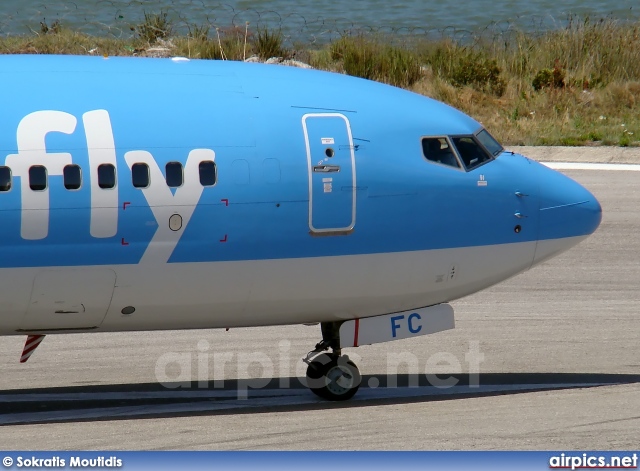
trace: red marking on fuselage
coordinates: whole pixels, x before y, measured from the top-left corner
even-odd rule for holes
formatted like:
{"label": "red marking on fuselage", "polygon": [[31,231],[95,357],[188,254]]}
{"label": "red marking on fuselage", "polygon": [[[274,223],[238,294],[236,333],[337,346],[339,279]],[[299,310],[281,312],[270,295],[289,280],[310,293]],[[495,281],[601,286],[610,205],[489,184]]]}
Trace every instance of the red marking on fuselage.
{"label": "red marking on fuselage", "polygon": [[229,204],[229,200],[227,199],[221,199],[221,201],[225,203],[225,206],[228,206]]}
{"label": "red marking on fuselage", "polygon": [[221,244],[222,243],[227,242],[228,237],[227,234],[225,234],[224,239],[220,239]]}
{"label": "red marking on fuselage", "polygon": [[126,242],[125,238],[122,238],[121,240],[121,244],[124,246],[128,246],[129,244],[130,243]]}
{"label": "red marking on fuselage", "polygon": [[129,202],[124,202],[123,205],[123,210],[126,210],[126,207],[132,203]]}
{"label": "red marking on fuselage", "polygon": [[354,347],[358,347],[359,333],[359,319],[357,318],[355,319],[354,338]]}

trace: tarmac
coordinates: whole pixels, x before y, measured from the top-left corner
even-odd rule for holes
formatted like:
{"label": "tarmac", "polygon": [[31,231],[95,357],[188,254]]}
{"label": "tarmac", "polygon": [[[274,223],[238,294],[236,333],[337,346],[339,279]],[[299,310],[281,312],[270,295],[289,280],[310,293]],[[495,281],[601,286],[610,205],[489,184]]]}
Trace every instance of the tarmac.
{"label": "tarmac", "polygon": [[508,149],[527,156],[536,160],[546,162],[570,162],[599,163],[640,164],[640,147],[625,147],[591,146],[572,147],[566,146],[508,146]]}
{"label": "tarmac", "polygon": [[[316,398],[296,379],[305,369],[300,359],[319,340],[319,326],[297,326],[218,330],[48,336],[26,365],[17,363],[25,338],[5,336],[0,343],[0,449],[67,449],[129,450],[190,449],[223,450],[265,449],[398,450],[491,449],[563,450],[586,449],[637,449],[640,426],[640,236],[640,173],[634,171],[562,170],[592,191],[603,205],[603,221],[597,232],[577,247],[525,273],[492,288],[452,303],[456,312],[456,329],[435,335],[347,350],[363,375],[363,385],[353,401],[332,404]],[[640,163],[640,148],[516,148],[511,149],[544,161]]]}

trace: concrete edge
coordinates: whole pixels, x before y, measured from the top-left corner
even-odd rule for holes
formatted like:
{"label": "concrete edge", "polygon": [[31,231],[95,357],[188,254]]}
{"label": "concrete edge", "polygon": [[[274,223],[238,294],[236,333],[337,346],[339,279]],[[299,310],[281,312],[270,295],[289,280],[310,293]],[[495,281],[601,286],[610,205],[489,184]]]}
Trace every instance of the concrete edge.
{"label": "concrete edge", "polygon": [[538,161],[553,162],[605,163],[636,164],[640,164],[640,147],[612,147],[606,146],[584,147],[550,146],[505,146],[506,149],[523,155]]}

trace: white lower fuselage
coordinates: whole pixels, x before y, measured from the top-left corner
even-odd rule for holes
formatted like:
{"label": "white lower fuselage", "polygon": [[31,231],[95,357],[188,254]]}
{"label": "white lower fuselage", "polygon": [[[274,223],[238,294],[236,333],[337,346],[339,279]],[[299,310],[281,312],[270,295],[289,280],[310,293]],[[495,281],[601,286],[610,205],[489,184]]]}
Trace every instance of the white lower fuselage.
{"label": "white lower fuselage", "polygon": [[397,253],[273,260],[167,264],[161,268],[129,265],[8,269],[0,270],[2,298],[0,335],[22,334],[27,333],[216,328],[307,323],[368,317],[407,310],[454,300],[486,288],[529,268],[536,257],[537,262],[577,244],[583,237],[477,247]]}

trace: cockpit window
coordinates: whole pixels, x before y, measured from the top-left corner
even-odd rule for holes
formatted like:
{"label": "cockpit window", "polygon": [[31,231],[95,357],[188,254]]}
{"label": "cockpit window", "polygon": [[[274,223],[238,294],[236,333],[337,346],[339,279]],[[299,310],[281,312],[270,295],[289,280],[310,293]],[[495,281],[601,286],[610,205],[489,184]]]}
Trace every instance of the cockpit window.
{"label": "cockpit window", "polygon": [[461,167],[460,163],[456,157],[447,139],[443,137],[434,137],[432,138],[423,138],[422,141],[423,153],[426,159],[433,162],[452,167],[457,168]]}
{"label": "cockpit window", "polygon": [[470,170],[482,164],[483,163],[492,159],[491,155],[486,152],[477,142],[472,136],[464,136],[460,137],[453,137],[452,140],[467,170]]}
{"label": "cockpit window", "polygon": [[499,155],[504,149],[485,129],[480,130],[476,135],[481,144],[495,157]]}

